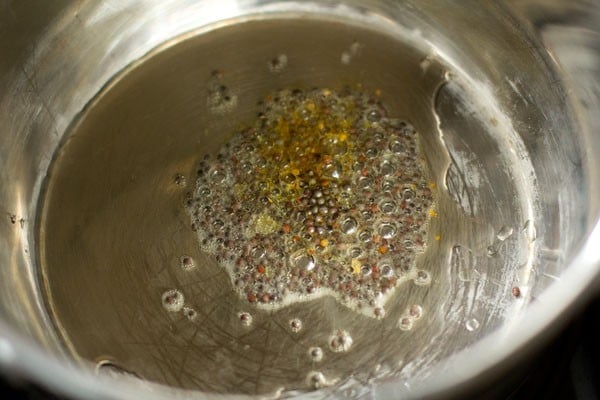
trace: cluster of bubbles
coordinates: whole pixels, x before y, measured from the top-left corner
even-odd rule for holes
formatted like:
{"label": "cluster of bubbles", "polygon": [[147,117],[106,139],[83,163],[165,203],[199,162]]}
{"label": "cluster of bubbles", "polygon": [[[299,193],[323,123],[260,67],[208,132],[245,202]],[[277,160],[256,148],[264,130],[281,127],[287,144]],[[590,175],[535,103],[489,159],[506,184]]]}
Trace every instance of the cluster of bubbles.
{"label": "cluster of bubbles", "polygon": [[343,352],[347,352],[351,347],[353,343],[353,340],[351,336],[347,331],[343,330],[336,330],[329,338],[329,346],[331,351],[336,353]]}
{"label": "cluster of bubbles", "polygon": [[255,124],[233,136],[215,156],[206,155],[198,166],[196,190],[186,199],[186,207],[203,250],[213,255],[227,271],[237,292],[251,303],[276,307],[325,295],[333,295],[343,304],[366,315],[381,318],[385,315],[383,305],[395,287],[409,278],[420,284],[429,284],[427,272],[414,270],[416,256],[424,250],[427,226],[433,202],[432,185],[428,181],[418,152],[417,133],[407,122],[387,117],[377,97],[350,88],[338,93],[325,89],[285,90],[274,93],[263,102]]}
{"label": "cluster of bubbles", "polygon": [[207,83],[207,106],[210,111],[215,114],[224,114],[233,110],[237,105],[238,100],[237,95],[233,94],[231,90],[227,86],[223,84],[223,77],[221,71],[216,70],[211,73],[209,81]]}
{"label": "cluster of bubbles", "polygon": [[161,299],[163,307],[166,311],[173,313],[177,313],[181,311],[184,317],[193,322],[197,319],[198,313],[195,309],[190,306],[185,305],[185,300],[184,296],[182,292],[176,289],[169,289],[161,294]]}
{"label": "cluster of bubbles", "polygon": [[423,314],[423,308],[419,305],[410,305],[406,310],[402,316],[399,319],[397,323],[398,328],[405,331],[411,330],[415,321],[421,318]]}

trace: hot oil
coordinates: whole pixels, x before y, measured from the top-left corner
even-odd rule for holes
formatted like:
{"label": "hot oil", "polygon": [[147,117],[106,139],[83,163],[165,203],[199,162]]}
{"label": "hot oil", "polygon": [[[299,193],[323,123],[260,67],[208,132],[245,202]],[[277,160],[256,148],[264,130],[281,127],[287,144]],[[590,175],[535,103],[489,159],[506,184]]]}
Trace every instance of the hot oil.
{"label": "hot oil", "polygon": [[[464,207],[465,199],[478,198],[488,170],[479,171],[483,183],[479,188],[459,177],[473,153],[461,147],[469,138],[443,145],[454,137],[451,117],[446,124],[445,67],[412,42],[355,25],[323,20],[263,20],[236,24],[168,43],[113,79],[79,117],[53,163],[47,182],[40,228],[40,259],[48,304],[58,327],[74,356],[118,366],[144,379],[184,388],[223,393],[276,393],[336,386],[368,385],[375,379],[391,375],[407,376],[444,355],[443,346],[433,346],[453,328],[467,332],[494,322],[497,315],[472,299],[478,296],[487,302],[507,298],[504,288],[484,279],[486,265],[502,264],[502,254],[515,248],[514,238],[505,235],[498,257],[485,256],[499,226]],[[505,197],[512,200],[520,189],[507,183]],[[459,266],[464,287],[454,283]],[[505,219],[508,228],[523,215]]]}
{"label": "hot oil", "polygon": [[417,150],[417,133],[407,122],[386,117],[386,111],[376,97],[348,89],[340,94],[328,89],[306,91],[285,89],[268,96],[254,124],[233,137],[214,158],[205,158],[198,167],[196,188],[186,204],[201,247],[226,269],[235,288],[250,303],[276,310],[296,302],[309,301],[318,297],[331,296],[350,308],[370,317],[384,318],[386,301],[401,283],[428,274],[416,269],[416,257],[424,251],[429,218],[436,212],[432,207],[434,182],[427,179],[424,163]]}

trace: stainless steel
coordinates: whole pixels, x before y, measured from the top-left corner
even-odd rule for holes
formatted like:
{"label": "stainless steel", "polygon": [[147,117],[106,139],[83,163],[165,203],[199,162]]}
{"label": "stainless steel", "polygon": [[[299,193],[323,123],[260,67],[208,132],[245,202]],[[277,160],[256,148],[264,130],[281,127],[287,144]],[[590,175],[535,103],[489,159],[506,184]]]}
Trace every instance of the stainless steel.
{"label": "stainless steel", "polygon": [[[490,5],[479,2],[334,2],[212,1],[45,2],[41,5],[0,1],[0,135],[0,206],[5,217],[0,221],[0,365],[7,371],[43,383],[54,390],[83,398],[206,398],[200,390],[243,394],[302,395],[306,374],[316,367],[300,357],[306,344],[322,340],[334,327],[351,326],[356,349],[344,356],[326,358],[318,367],[337,384],[306,396],[407,398],[464,393],[534,351],[598,287],[600,254],[594,245],[600,239],[598,170],[600,87],[597,76],[600,69],[600,10],[594,3],[533,1]],[[213,151],[240,126],[253,120],[256,101],[275,89],[292,85],[337,87],[345,83],[359,83],[369,90],[381,89],[383,102],[398,116],[409,119],[422,134],[424,153],[439,189],[437,217],[432,219],[428,252],[419,262],[433,275],[430,287],[400,286],[393,312],[381,322],[357,317],[327,298],[273,313],[255,311],[260,331],[241,341],[230,320],[239,307],[223,273],[199,252],[182,203],[186,190],[193,190],[193,169],[202,154]],[[232,113],[215,116],[207,107],[207,82],[216,68],[239,101]],[[162,291],[177,286],[203,317],[195,323],[164,313],[159,302]],[[426,315],[409,333],[393,328],[407,304],[422,303]],[[292,315],[301,315],[309,331],[300,345],[279,328]],[[93,362],[108,360],[148,380],[97,372]],[[176,269],[180,254],[190,253],[206,267],[187,275]],[[267,62],[282,52],[288,56],[288,67],[278,75],[269,70]],[[355,42],[360,45],[348,64],[340,60]],[[185,190],[172,182],[178,172],[188,176]],[[519,299],[511,294],[514,286],[521,288]],[[263,372],[259,387],[252,381]]]}

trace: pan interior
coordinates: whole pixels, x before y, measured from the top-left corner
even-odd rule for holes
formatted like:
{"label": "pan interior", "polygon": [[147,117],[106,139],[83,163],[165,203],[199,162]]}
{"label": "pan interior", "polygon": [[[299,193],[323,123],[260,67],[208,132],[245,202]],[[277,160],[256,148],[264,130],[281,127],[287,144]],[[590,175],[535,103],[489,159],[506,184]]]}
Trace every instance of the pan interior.
{"label": "pan interior", "polygon": [[[535,187],[531,166],[509,121],[451,67],[405,38],[356,25],[322,19],[261,19],[238,23],[168,42],[128,68],[108,84],[73,123],[48,173],[39,230],[40,259],[47,303],[64,341],[76,357],[98,363],[105,370],[127,371],[145,379],[176,387],[220,393],[260,394],[311,389],[331,385],[366,385],[375,379],[424,377],[429,367],[489,333],[520,311],[527,289],[524,285],[519,300],[514,295],[515,282],[526,281],[536,248]],[[237,132],[255,123],[260,101],[281,89],[324,89],[339,91],[349,88],[378,95],[389,116],[410,122],[419,134],[419,146],[437,199],[428,226],[425,252],[417,258],[418,269],[427,272],[426,285],[413,280],[400,284],[387,304],[385,317],[379,319],[356,313],[330,295],[276,309],[251,304],[235,292],[226,270],[200,246],[184,204],[195,189],[198,164],[205,155],[215,155]],[[331,348],[332,335],[342,332],[353,339],[348,352]],[[167,302],[186,305],[173,313],[164,305],[165,293],[176,294]],[[215,90],[223,95],[227,107],[215,108]],[[182,268],[182,256],[191,257],[194,268]],[[299,319],[303,329],[294,333],[289,321]],[[249,327],[239,316],[245,311],[253,317]],[[317,360],[309,355],[317,346],[323,355]],[[407,316],[412,320],[409,329],[400,325]],[[422,309],[418,319],[409,310]]]}

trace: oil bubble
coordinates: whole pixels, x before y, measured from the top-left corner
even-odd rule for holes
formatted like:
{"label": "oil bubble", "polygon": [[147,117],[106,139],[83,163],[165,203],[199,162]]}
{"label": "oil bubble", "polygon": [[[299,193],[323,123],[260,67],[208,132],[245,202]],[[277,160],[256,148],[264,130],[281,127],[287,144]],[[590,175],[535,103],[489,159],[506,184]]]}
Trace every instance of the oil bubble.
{"label": "oil bubble", "polygon": [[384,176],[388,176],[392,175],[395,171],[395,167],[392,162],[386,160],[381,164],[380,169],[380,173]]}
{"label": "oil bubble", "polygon": [[393,153],[397,154],[401,154],[404,153],[405,149],[405,148],[404,144],[400,141],[399,140],[395,140],[391,142],[389,146],[389,150]]}
{"label": "oil bubble", "polygon": [[312,371],[307,374],[307,376],[306,381],[309,387],[313,388],[314,389],[318,389],[327,386],[327,381],[323,373],[318,371]]}
{"label": "oil bubble", "polygon": [[404,331],[408,331],[412,329],[413,325],[413,319],[409,317],[405,316],[399,318],[397,325],[398,328]]}
{"label": "oil bubble", "polygon": [[294,318],[289,321],[290,330],[294,333],[299,333],[302,328],[303,325],[301,320],[297,318]]}
{"label": "oil bubble", "polygon": [[372,268],[371,267],[367,265],[362,265],[360,269],[362,277],[363,276],[368,276],[371,274],[372,270]]}
{"label": "oil bubble", "polygon": [[415,304],[416,305],[411,305],[408,309],[408,313],[413,319],[417,320],[421,318],[423,314],[423,310],[422,306]]}
{"label": "oil bubble", "polygon": [[238,314],[238,318],[242,325],[248,327],[252,325],[253,319],[252,315],[250,313],[246,312],[239,312]]}
{"label": "oil bubble", "polygon": [[308,355],[313,362],[318,362],[322,361],[324,354],[323,355],[323,350],[319,347],[310,347],[308,351]]}
{"label": "oil bubble", "polygon": [[352,346],[353,342],[352,338],[348,332],[344,330],[336,330],[329,338],[329,344],[330,350],[337,353],[340,352],[345,352],[349,351]]}
{"label": "oil bubble", "polygon": [[195,264],[193,258],[189,256],[185,255],[180,258],[180,265],[183,270],[188,271],[194,268],[195,266]]}
{"label": "oil bubble", "polygon": [[184,304],[184,298],[183,294],[179,291],[175,289],[171,289],[163,293],[161,298],[163,306],[167,311],[172,312],[178,312],[183,308]]}
{"label": "oil bubble", "polygon": [[357,231],[358,225],[356,219],[352,217],[347,217],[341,224],[341,229],[344,234],[352,234]]}
{"label": "oil bubble", "polygon": [[351,258],[355,259],[359,257],[363,254],[363,250],[359,247],[353,247],[349,249],[349,252],[348,252]]}
{"label": "oil bubble", "polygon": [[408,202],[412,202],[415,198],[416,194],[415,193],[412,189],[406,188],[408,189],[403,190],[402,195],[404,201]]}
{"label": "oil bubble", "polygon": [[381,275],[385,277],[389,277],[393,275],[393,269],[390,264],[385,263],[381,265],[380,270]]}
{"label": "oil bubble", "polygon": [[374,123],[380,121],[382,117],[381,113],[377,110],[376,109],[372,110],[368,110],[367,113],[366,117],[368,121]]}
{"label": "oil bubble", "polygon": [[280,73],[287,67],[288,63],[288,59],[287,55],[282,53],[278,55],[274,58],[268,62],[268,67],[271,72],[276,73]]}
{"label": "oil bubble", "polygon": [[301,269],[301,270],[310,271],[314,269],[316,265],[314,257],[306,252],[305,250],[302,250],[292,255],[291,260],[293,265]]}
{"label": "oil bubble", "polygon": [[431,278],[430,274],[426,271],[422,270],[418,270],[416,276],[414,280],[414,283],[421,286],[430,284],[431,282]]}
{"label": "oil bubble", "polygon": [[382,223],[379,228],[379,234],[382,238],[386,239],[390,239],[396,235],[397,230],[394,224],[386,222],[387,223]]}
{"label": "oil bubble", "polygon": [[379,206],[380,210],[385,214],[391,214],[395,211],[397,206],[395,202],[390,200],[384,200]]}
{"label": "oil bubble", "polygon": [[476,318],[472,318],[468,320],[467,320],[465,324],[466,329],[471,332],[475,331],[475,330],[479,329],[480,325],[480,323]]}
{"label": "oil bubble", "polygon": [[250,253],[251,257],[257,261],[261,260],[266,254],[266,253],[265,249],[261,246],[254,246],[250,251]]}
{"label": "oil bubble", "polygon": [[222,74],[218,73],[213,73],[208,83],[207,98],[206,97],[207,106],[212,113],[219,114],[224,114],[232,111],[237,105],[238,100],[236,95],[232,94],[227,86],[222,83]]}
{"label": "oil bubble", "polygon": [[186,306],[184,306],[183,309],[183,314],[188,320],[193,321],[197,318],[197,311],[190,307]]}
{"label": "oil bubble", "polygon": [[363,229],[359,234],[358,237],[360,241],[365,243],[370,242],[372,238],[372,234],[371,230],[367,229]]}
{"label": "oil bubble", "polygon": [[187,180],[185,176],[179,173],[175,175],[174,182],[177,186],[184,187],[187,185]]}
{"label": "oil bubble", "polygon": [[382,307],[376,307],[373,312],[375,317],[379,319],[381,319],[385,317],[385,309]]}

